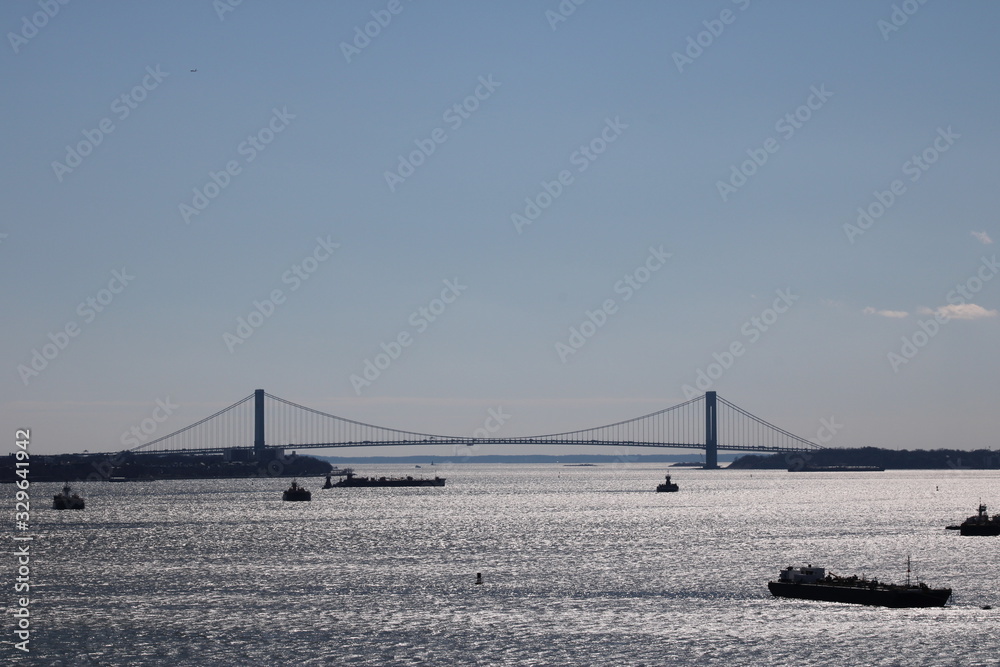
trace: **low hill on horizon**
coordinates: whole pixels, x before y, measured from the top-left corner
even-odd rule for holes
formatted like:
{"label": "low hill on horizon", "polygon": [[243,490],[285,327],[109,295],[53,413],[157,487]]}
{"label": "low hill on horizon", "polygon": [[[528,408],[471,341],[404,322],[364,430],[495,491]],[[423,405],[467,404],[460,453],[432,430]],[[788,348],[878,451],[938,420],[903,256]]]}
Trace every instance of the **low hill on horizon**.
{"label": "low hill on horizon", "polygon": [[810,452],[763,455],[752,454],[737,457],[727,468],[732,469],[778,469],[801,470],[808,467],[845,466],[877,466],[887,469],[972,469],[977,470],[1000,469],[1000,452],[984,449],[970,451],[950,449],[920,450],[893,450],[869,447],[850,449],[820,449]]}

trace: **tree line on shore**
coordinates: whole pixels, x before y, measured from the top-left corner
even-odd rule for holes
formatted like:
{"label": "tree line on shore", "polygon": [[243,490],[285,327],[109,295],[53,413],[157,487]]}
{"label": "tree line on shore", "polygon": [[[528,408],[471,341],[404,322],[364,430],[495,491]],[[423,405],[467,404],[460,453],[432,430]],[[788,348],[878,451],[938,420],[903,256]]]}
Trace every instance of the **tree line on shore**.
{"label": "tree line on shore", "polygon": [[832,466],[873,466],[888,469],[971,469],[975,470],[1000,469],[1000,453],[987,449],[968,450],[946,449],[922,450],[894,450],[871,447],[849,449],[839,448],[819,449],[807,452],[764,455],[751,454],[738,457],[728,467],[732,469],[778,469],[799,470]]}

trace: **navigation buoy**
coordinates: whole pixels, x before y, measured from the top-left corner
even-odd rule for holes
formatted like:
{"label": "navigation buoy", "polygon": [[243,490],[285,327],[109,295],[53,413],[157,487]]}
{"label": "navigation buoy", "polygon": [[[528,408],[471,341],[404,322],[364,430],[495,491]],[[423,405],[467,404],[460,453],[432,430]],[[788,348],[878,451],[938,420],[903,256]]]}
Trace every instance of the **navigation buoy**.
{"label": "navigation buoy", "polygon": [[482,574],[481,573],[477,573],[476,578],[476,585],[480,585],[483,584]]}

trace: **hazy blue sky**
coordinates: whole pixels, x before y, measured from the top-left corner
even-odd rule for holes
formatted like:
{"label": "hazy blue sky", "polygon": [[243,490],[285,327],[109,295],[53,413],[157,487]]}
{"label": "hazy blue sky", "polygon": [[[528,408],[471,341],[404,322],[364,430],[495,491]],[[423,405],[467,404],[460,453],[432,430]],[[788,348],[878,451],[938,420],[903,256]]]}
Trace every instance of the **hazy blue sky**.
{"label": "hazy blue sky", "polygon": [[[468,436],[498,407],[510,416],[501,433],[513,436],[588,427],[669,407],[704,388],[811,440],[827,419],[839,425],[828,446],[987,448],[996,445],[1000,284],[996,260],[1000,92],[1000,5],[993,2],[668,2],[389,2],[61,2],[33,0],[0,5],[4,214],[0,224],[3,330],[0,401],[10,451],[15,427],[31,427],[35,453],[121,449],[120,436],[166,401],[176,405],[156,436],[195,421],[257,389],[345,417],[406,429]],[[363,384],[365,366],[402,334],[411,343],[369,384]]]}

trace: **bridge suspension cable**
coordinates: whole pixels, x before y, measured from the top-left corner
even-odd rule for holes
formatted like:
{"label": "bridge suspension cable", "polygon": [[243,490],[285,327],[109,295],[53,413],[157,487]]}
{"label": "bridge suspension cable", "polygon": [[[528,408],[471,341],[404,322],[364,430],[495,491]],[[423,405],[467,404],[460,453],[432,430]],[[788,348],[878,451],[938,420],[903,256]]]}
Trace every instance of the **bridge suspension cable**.
{"label": "bridge suspension cable", "polygon": [[253,405],[248,403],[255,397],[250,395],[203,419],[171,433],[128,450],[134,453],[144,451],[148,453],[168,451],[210,449],[245,446],[253,440]]}
{"label": "bridge suspension cable", "polygon": [[677,445],[689,444],[700,447],[704,443],[705,423],[704,410],[700,407],[704,400],[704,395],[683,403],[645,415],[609,424],[580,430],[510,439],[516,441],[544,444],[580,443],[634,445],[656,445],[666,443]]}
{"label": "bridge suspension cable", "polygon": [[755,448],[763,450],[781,450],[822,449],[822,446],[791,433],[752,414],[721,397],[717,397],[718,403],[726,408],[718,412],[718,448],[723,449],[746,449],[746,446],[752,444]]}
{"label": "bridge suspension cable", "polygon": [[[267,406],[266,432],[268,444],[281,446],[306,445],[313,443],[363,443],[378,444],[411,443],[415,441],[433,441],[439,443],[464,442],[470,439],[442,436],[378,426],[341,417],[305,406],[265,393],[271,401]],[[289,411],[284,406],[296,409]]]}

